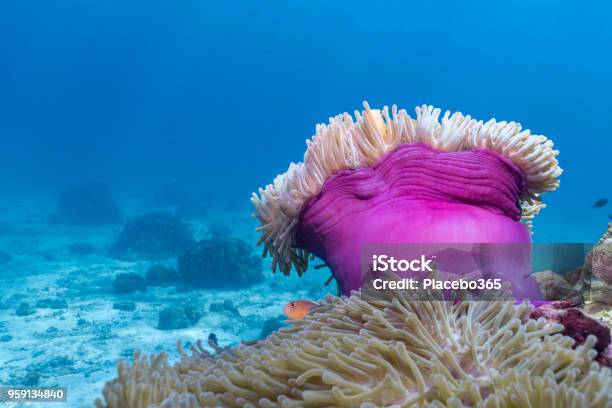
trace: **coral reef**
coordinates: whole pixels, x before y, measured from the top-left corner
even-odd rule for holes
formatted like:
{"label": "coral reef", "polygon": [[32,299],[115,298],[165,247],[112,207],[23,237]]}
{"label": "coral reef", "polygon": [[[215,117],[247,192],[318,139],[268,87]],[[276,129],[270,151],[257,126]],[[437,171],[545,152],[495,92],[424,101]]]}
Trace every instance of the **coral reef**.
{"label": "coral reef", "polygon": [[605,305],[612,305],[612,223],[608,223],[607,230],[596,244],[591,252],[587,255],[584,266],[576,271],[572,278],[579,282],[584,282],[582,295],[585,303],[601,303]]}
{"label": "coral reef", "polygon": [[146,292],[146,283],[143,277],[135,273],[127,272],[125,273],[120,273],[116,275],[112,283],[112,288],[115,293],[124,294],[135,292],[135,291]]}
{"label": "coral reef", "polygon": [[222,238],[204,239],[200,241],[193,247],[179,257],[179,274],[182,280],[191,285],[202,288],[230,288],[235,289],[261,283],[264,279],[262,271],[262,262],[259,257],[252,255],[252,248],[245,242],[237,238]]}
{"label": "coral reef", "polygon": [[[590,306],[594,304],[612,305],[612,289],[605,281],[597,280],[594,269],[596,264],[608,255],[610,234],[610,224],[608,230],[586,257],[584,264],[564,276],[550,271],[543,271],[534,273],[545,299],[555,301],[542,306],[532,312],[531,317],[536,318],[544,317],[550,322],[561,323],[564,327],[562,333],[576,340],[576,345],[583,344],[590,335],[594,336],[597,340],[595,347],[597,354],[596,360],[603,365],[612,366],[611,324],[596,314],[603,311]],[[609,258],[606,262],[612,262]],[[597,313],[592,313],[593,309]]]}
{"label": "coral reef", "polygon": [[159,264],[155,264],[150,266],[148,270],[146,271],[145,278],[147,285],[152,286],[168,286],[173,284],[177,282],[179,278],[178,273],[176,269]]}
{"label": "coral reef", "polygon": [[594,348],[597,352],[596,361],[608,367],[612,367],[612,361],[608,357],[608,348],[611,342],[610,328],[598,320],[587,315],[577,308],[578,304],[567,301],[560,301],[544,305],[534,310],[530,315],[531,318],[537,319],[543,317],[549,322],[560,323],[563,327],[562,335],[563,334],[572,338],[576,341],[574,347],[586,343],[588,336],[594,336],[596,340]]}
{"label": "coral reef", "polygon": [[600,303],[608,306],[612,306],[612,285],[600,280],[594,280],[589,283],[588,295],[586,298],[587,303],[590,302]]}
{"label": "coral reef", "polygon": [[179,347],[182,357],[173,368],[164,353],[148,358],[135,353],[132,366],[119,361],[117,378],[107,384],[103,391],[105,401],[96,400],[97,407],[297,407],[360,406],[364,408],[400,406],[461,407],[609,407],[612,402],[612,376],[610,370],[594,362],[596,338],[589,336],[584,344],[573,349],[574,340],[560,334],[562,326],[528,318],[533,307],[526,303],[516,305],[511,301],[474,301],[470,302],[416,301],[405,292],[389,291],[367,300],[355,293],[349,298],[329,297],[307,317],[257,343],[224,350],[219,355],[210,355],[199,343],[189,356]]}
{"label": "coral reef", "polygon": [[576,288],[572,287],[568,281],[561,275],[549,270],[543,271],[534,272],[533,275],[536,279],[540,287],[540,291],[542,295],[542,299],[553,301],[568,300],[572,299],[579,300],[581,295],[582,283]]}
{"label": "coral reef", "polygon": [[187,328],[192,326],[197,323],[201,316],[201,313],[197,312],[193,307],[187,305],[183,307],[171,307],[164,309],[159,312],[158,329],[163,330],[170,330]]}
{"label": "coral reef", "polygon": [[607,230],[586,257],[583,264],[565,275],[561,275],[550,271],[540,271],[533,274],[537,281],[544,299],[551,300],[568,300],[587,304],[591,302],[612,305],[612,285],[610,281],[612,272],[612,223],[609,223]]}
{"label": "coral reef", "polygon": [[612,308],[605,303],[601,302],[590,302],[585,305],[584,310],[589,316],[596,318],[610,328],[612,332]]}
{"label": "coral reef", "polygon": [[596,276],[608,285],[612,285],[612,222],[609,224],[606,232],[599,241],[587,259],[587,266],[592,272]]}
{"label": "coral reef", "polygon": [[104,185],[97,183],[88,183],[70,188],[61,194],[57,207],[56,213],[49,215],[49,223],[60,224],[81,225],[96,226],[117,223],[121,221],[121,214],[119,209],[108,190]]}
{"label": "coral reef", "polygon": [[138,216],[126,224],[118,239],[113,243],[108,252],[109,256],[124,260],[144,259],[149,260],[167,259],[178,256],[194,245],[195,241],[187,224],[183,223],[180,219],[168,212],[157,212]]}

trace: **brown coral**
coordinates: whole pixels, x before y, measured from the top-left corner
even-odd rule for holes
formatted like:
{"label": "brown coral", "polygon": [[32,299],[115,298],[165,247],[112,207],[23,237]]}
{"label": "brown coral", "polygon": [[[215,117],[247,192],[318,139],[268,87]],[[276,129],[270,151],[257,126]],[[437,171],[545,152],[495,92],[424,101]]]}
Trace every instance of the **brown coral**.
{"label": "brown coral", "polygon": [[379,293],[380,299],[366,301],[359,293],[347,298],[329,297],[304,320],[296,322],[294,326],[274,333],[265,340],[252,345],[243,345],[212,356],[198,344],[189,357],[181,348],[182,359],[172,368],[163,353],[149,358],[136,355],[133,364],[119,363],[118,378],[108,383],[104,389],[105,402],[97,401],[97,407],[332,407],[347,406],[374,407],[465,407],[612,407],[610,370],[593,363],[595,338],[591,335],[582,346],[572,349],[573,340],[560,334],[563,327],[557,324],[547,324],[544,319],[530,320],[531,306],[507,301],[467,301],[452,303],[433,300],[416,301],[406,292]]}

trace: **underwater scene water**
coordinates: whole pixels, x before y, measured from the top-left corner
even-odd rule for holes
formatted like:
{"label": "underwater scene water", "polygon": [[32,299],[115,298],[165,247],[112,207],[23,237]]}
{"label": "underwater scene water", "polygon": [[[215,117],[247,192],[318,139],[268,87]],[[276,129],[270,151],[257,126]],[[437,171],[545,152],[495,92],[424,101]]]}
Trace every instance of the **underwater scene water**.
{"label": "underwater scene water", "polygon": [[[610,326],[612,322],[611,175],[612,140],[607,120],[612,114],[612,45],[611,6],[605,2],[353,2],[66,1],[0,3],[0,372],[0,387],[66,387],[67,402],[11,402],[0,399],[0,405],[23,407],[98,406],[121,407],[172,406],[258,406],[262,407],[389,406],[612,406]],[[532,220],[534,245],[584,244],[587,252],[561,250],[578,273],[539,275],[536,290],[578,294],[579,301],[535,308],[510,302],[479,302],[433,307],[387,291],[381,304],[345,297],[362,283],[357,249],[364,235],[377,242],[437,242],[461,237],[458,242],[505,239],[531,245],[518,221],[529,211],[518,207],[528,189],[541,194],[546,207]],[[306,165],[261,193],[291,162],[300,163],[319,122],[358,109],[363,120],[353,127],[341,119],[319,140],[339,140],[341,154],[321,142]],[[446,109],[482,120],[514,121],[554,142],[557,157],[543,139],[522,139],[515,127],[499,125],[500,145],[480,142],[479,123],[441,121]],[[412,175],[404,191],[374,193],[366,188],[385,178],[394,187],[403,171]],[[424,104],[440,107],[440,136],[429,136],[431,111],[414,109]],[[581,289],[586,270],[594,269],[587,302]],[[407,111],[410,121],[390,110],[393,104]],[[467,152],[481,146],[495,153]]]}

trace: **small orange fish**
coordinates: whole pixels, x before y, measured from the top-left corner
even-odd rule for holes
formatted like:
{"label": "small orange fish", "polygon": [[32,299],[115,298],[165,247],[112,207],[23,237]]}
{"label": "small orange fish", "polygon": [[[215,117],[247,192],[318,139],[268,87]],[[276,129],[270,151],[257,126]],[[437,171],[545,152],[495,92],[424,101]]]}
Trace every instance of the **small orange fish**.
{"label": "small orange fish", "polygon": [[315,302],[307,300],[298,300],[287,303],[284,307],[283,310],[289,319],[294,320],[300,320],[304,318],[309,312],[310,308],[314,306],[318,306],[319,304]]}

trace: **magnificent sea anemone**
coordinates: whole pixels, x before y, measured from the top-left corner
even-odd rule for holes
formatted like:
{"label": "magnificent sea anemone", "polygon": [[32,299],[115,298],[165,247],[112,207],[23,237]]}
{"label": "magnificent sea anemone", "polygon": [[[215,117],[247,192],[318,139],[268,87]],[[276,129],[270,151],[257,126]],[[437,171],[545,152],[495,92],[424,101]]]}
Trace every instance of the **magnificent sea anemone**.
{"label": "magnificent sea anemone", "polygon": [[[533,135],[516,122],[479,121],[458,113],[446,112],[439,122],[440,110],[429,106],[416,107],[416,120],[395,107],[376,110],[364,103],[365,111],[355,113],[355,119],[345,112],[316,127],[316,136],[309,140],[303,163],[291,163],[287,172],[252,197],[262,234],[260,241],[273,259],[272,265],[287,275],[293,267],[300,274],[307,270],[309,257],[314,254],[329,266],[343,294],[361,288],[363,278],[360,266],[360,251],[369,243],[511,243],[529,245],[531,220],[543,206],[540,195],[556,189],[559,184],[558,177],[562,172],[552,142],[544,136]],[[500,265],[510,265],[516,273],[508,273],[508,268],[496,267],[492,275],[509,282],[516,298],[539,298],[539,289],[536,281],[521,272],[530,265],[517,263],[511,252],[501,255]]]}
{"label": "magnificent sea anemone", "polygon": [[594,362],[596,337],[590,335],[582,345],[572,349],[575,340],[559,334],[564,326],[528,318],[534,307],[526,302],[516,305],[514,301],[415,301],[407,291],[377,292],[378,298],[365,300],[358,292],[347,298],[330,296],[301,321],[294,321],[294,326],[275,332],[266,339],[251,345],[241,345],[214,355],[208,353],[201,344],[193,347],[191,356],[181,349],[181,360],[171,367],[164,353],[148,358],[137,354],[132,365],[119,362],[118,377],[104,387],[104,400],[96,400],[97,407],[119,408],[274,407],[296,408],[317,407],[453,407],[506,408],[515,407],[552,408],[578,407],[605,408],[612,406],[610,370]]}

